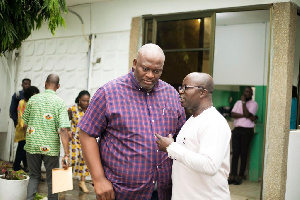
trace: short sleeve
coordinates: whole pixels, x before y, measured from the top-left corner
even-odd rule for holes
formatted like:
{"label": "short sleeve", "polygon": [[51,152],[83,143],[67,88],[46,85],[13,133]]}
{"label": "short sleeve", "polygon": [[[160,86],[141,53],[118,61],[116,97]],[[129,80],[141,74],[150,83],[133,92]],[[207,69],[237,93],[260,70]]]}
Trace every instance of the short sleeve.
{"label": "short sleeve", "polygon": [[235,103],[233,108],[231,112],[238,113],[238,102],[240,101],[240,100]]}
{"label": "short sleeve", "polygon": [[70,127],[70,123],[67,109],[65,105],[64,104],[63,102],[61,106],[60,105],[59,114],[59,118],[58,123],[59,123],[58,127],[61,128],[68,128]]}
{"label": "short sleeve", "polygon": [[251,114],[255,115],[258,109],[258,105],[257,102],[253,101],[251,105],[249,106],[248,110]]}

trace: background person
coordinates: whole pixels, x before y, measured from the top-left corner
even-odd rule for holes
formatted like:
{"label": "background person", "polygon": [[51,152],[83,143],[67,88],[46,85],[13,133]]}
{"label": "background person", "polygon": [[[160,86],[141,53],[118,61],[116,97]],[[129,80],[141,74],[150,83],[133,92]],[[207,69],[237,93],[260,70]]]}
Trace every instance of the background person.
{"label": "background person", "polygon": [[[27,104],[23,115],[24,125],[24,131],[26,131],[26,142],[25,147],[29,171],[30,178],[27,190],[27,200],[31,200],[35,197],[40,179],[41,173],[41,164],[43,160],[46,170],[46,176],[48,188],[48,199],[58,199],[58,194],[52,194],[52,168],[59,168],[60,138],[62,142],[65,154],[62,160],[62,166],[66,169],[68,168],[69,156],[68,134],[66,128],[70,127],[67,110],[64,101],[56,95],[56,90],[60,87],[58,75],[50,74],[45,83],[45,90],[43,93],[37,94],[31,97]],[[63,162],[66,158],[67,162]]]}
{"label": "background person", "polygon": [[212,77],[205,73],[194,72],[189,74],[185,77],[179,90],[181,105],[192,111],[192,116],[186,122],[181,129],[177,137],[175,143],[172,137],[163,137],[157,133],[157,144],[160,150],[167,152],[169,157],[173,159],[172,176],[173,187],[172,190],[172,200],[204,200],[208,199],[217,200],[230,200],[230,194],[227,179],[229,174],[230,162],[230,144],[231,130],[225,118],[213,107],[212,98],[212,93],[214,89],[214,85]]}
{"label": "background person", "polygon": [[30,98],[32,96],[40,92],[38,88],[34,86],[31,86],[24,90],[24,99],[21,99],[19,102],[18,109],[17,107],[18,113],[18,123],[16,127],[15,136],[14,142],[18,142],[18,146],[17,148],[15,160],[13,164],[13,170],[16,171],[20,170],[21,168],[20,164],[23,162],[24,171],[28,172],[26,156],[26,153],[24,149],[25,141],[25,135],[23,130],[24,122],[22,118],[26,105],[26,104]]}
{"label": "background person", "polygon": [[22,90],[19,91],[13,94],[10,106],[10,117],[13,121],[14,122],[14,126],[16,127],[18,123],[18,105],[20,100],[23,99],[24,99],[24,90],[31,86],[31,80],[27,78],[23,78],[21,86],[22,86]]}
{"label": "background person", "polygon": [[77,126],[79,122],[82,118],[88,107],[90,99],[90,93],[84,90],[80,92],[75,100],[75,105],[74,105],[68,110],[69,118],[71,121],[71,130],[69,133],[70,144],[71,160],[71,165],[73,169],[73,172],[75,176],[80,176],[79,188],[84,192],[88,193],[89,191],[85,183],[85,177],[90,175],[87,167],[83,158],[80,141],[79,140],[79,129]]}
{"label": "background person", "polygon": [[290,127],[291,131],[293,129],[297,129],[297,88],[296,86],[292,86],[292,93],[291,108],[290,123]]}
{"label": "background person", "polygon": [[[231,172],[228,181],[229,184],[241,185],[244,174],[247,162],[249,147],[252,137],[254,133],[254,128],[255,124],[254,122],[257,118],[255,115],[258,108],[258,103],[252,100],[253,92],[252,88],[248,85],[244,90],[241,100],[237,101],[234,106],[231,112],[231,115],[234,119],[234,128],[232,131],[232,154]],[[238,161],[240,157],[241,159],[240,168],[238,177],[237,174]]]}
{"label": "background person", "polygon": [[[166,154],[159,151],[156,145],[154,133],[158,133],[164,136],[171,134],[172,136],[177,135],[185,120],[185,116],[184,109],[180,106],[178,93],[172,86],[159,79],[162,73],[165,59],[164,53],[160,47],[154,44],[146,44],[139,49],[137,58],[133,60],[133,70],[126,75],[111,81],[99,88],[93,97],[87,111],[78,125],[80,129],[80,140],[85,161],[90,171],[94,185],[94,189],[98,199],[105,200],[109,199],[128,200],[148,200],[153,199],[166,200],[171,198],[171,170],[172,160],[168,158]],[[96,141],[96,137],[100,137],[99,146]],[[157,184],[157,190],[154,188]]]}

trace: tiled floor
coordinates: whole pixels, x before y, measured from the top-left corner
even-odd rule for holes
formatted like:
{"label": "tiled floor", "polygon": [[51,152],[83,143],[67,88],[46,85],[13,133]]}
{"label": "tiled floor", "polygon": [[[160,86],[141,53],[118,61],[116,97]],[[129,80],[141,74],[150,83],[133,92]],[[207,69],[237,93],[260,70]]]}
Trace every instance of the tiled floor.
{"label": "tiled floor", "polygon": [[[260,192],[261,184],[256,182],[246,181],[245,181],[240,185],[230,185],[231,199],[234,200],[259,200],[260,196]],[[59,200],[91,200],[95,200],[95,194],[93,190],[93,188],[91,184],[91,181],[87,181],[87,185],[88,189],[92,192],[88,193],[83,193],[83,192],[79,190],[78,181],[79,180],[73,179],[73,190],[64,192],[59,194]],[[45,182],[41,182],[39,186],[39,193],[46,196],[47,194],[47,183]],[[45,174],[42,175],[45,176]]]}
{"label": "tiled floor", "polygon": [[231,200],[259,200],[260,198],[261,187],[261,183],[249,181],[242,181],[244,182],[240,185],[230,185]]}

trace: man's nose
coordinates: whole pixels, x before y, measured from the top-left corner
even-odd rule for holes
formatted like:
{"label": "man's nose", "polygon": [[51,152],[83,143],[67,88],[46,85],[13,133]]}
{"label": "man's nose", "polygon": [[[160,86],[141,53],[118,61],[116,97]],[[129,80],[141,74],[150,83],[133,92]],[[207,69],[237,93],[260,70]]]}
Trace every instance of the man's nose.
{"label": "man's nose", "polygon": [[153,74],[152,70],[149,70],[146,75],[148,76],[146,77],[153,78],[154,76],[154,72]]}

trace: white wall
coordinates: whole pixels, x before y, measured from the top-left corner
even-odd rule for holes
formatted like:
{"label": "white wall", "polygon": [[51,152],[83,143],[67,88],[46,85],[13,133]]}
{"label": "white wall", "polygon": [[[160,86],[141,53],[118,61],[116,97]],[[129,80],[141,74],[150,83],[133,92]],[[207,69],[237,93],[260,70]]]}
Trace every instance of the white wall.
{"label": "white wall", "polygon": [[255,24],[244,24],[220,26],[216,26],[215,41],[215,47],[214,64],[213,75],[215,84],[224,85],[266,85],[267,81],[268,40],[268,36],[269,23],[257,23]]}
{"label": "white wall", "polygon": [[297,15],[297,20],[296,37],[295,54],[294,67],[293,80],[293,84],[294,86],[298,86],[299,71],[300,63],[299,65],[300,57],[300,17],[298,16]]}
{"label": "white wall", "polygon": [[[16,79],[14,81],[15,90],[20,89],[20,84],[23,77],[27,76],[32,79],[32,84],[38,86],[43,92],[44,83],[46,76],[51,73],[57,73],[61,79],[61,87],[58,91],[58,95],[64,99],[67,105],[72,104],[76,96],[81,89],[87,89],[88,43],[83,37],[92,34],[96,34],[94,58],[101,57],[101,63],[93,65],[92,82],[92,93],[99,87],[110,80],[128,72],[129,42],[129,38],[131,26],[131,21],[133,17],[149,14],[163,14],[213,9],[231,7],[237,7],[251,5],[268,4],[274,2],[270,0],[250,0],[246,1],[234,0],[227,1],[219,0],[215,1],[207,0],[187,0],[183,1],[179,0],[115,0],[69,7],[83,18],[83,25],[77,16],[70,12],[65,16],[66,24],[66,29],[60,27],[56,32],[56,36],[53,38],[46,25],[36,31],[23,43],[17,63],[18,70]],[[1,94],[5,94],[10,96],[5,89],[0,89]],[[14,133],[8,133],[8,138]],[[0,62],[0,69],[4,67]],[[4,151],[0,149],[0,156]],[[0,143],[0,148],[4,147]]]}
{"label": "white wall", "polygon": [[15,76],[15,67],[14,63],[11,62],[11,58],[12,54],[7,54],[6,57],[2,56],[0,58],[0,72],[1,88],[0,107],[1,111],[0,112],[0,159],[5,160],[9,160],[13,158],[14,156],[10,153],[13,148],[12,142],[14,134],[14,129],[13,122],[9,117],[9,109],[11,100],[11,96],[13,95],[14,82],[13,80]]}
{"label": "white wall", "polygon": [[300,156],[299,152],[300,140],[300,130],[290,131],[289,142],[288,152],[287,167],[287,171],[286,190],[285,199],[288,200],[293,200],[300,199],[300,192],[299,188],[300,182],[300,172],[299,168],[300,164]]}

